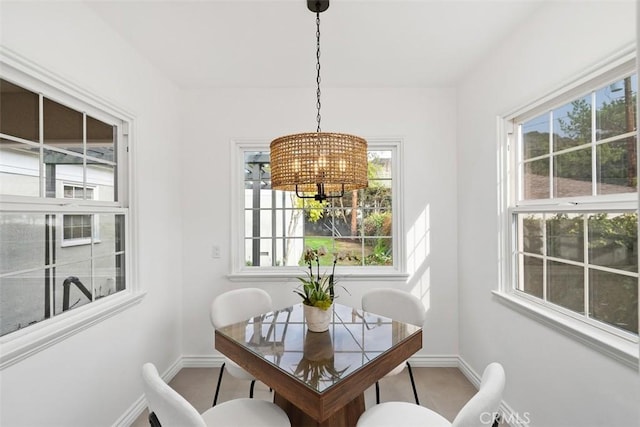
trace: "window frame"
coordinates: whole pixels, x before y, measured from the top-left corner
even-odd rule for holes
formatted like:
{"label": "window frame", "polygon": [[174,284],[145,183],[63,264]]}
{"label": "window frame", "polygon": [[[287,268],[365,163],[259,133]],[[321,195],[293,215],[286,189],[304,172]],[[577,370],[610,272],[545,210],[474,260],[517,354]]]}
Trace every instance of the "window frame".
{"label": "window frame", "polygon": [[[231,152],[233,156],[231,171],[231,245],[230,273],[226,276],[233,281],[262,281],[275,282],[298,277],[304,272],[304,267],[298,266],[262,266],[258,268],[250,268],[244,265],[244,244],[245,238],[244,231],[244,153],[248,151],[269,151],[269,139],[231,139]],[[407,274],[404,248],[405,244],[403,229],[404,217],[404,210],[402,205],[403,197],[402,149],[403,145],[401,138],[367,138],[369,151],[384,150],[392,151],[392,202],[393,222],[392,226],[393,252],[394,266],[367,266],[349,267],[337,265],[335,274],[342,280],[353,280],[364,279],[371,281],[406,280]]]}
{"label": "window frame", "polygon": [[12,332],[0,337],[0,371],[70,337],[139,303],[145,295],[138,286],[135,250],[136,246],[135,234],[132,230],[136,223],[135,213],[135,200],[130,195],[134,194],[133,170],[135,158],[132,149],[134,116],[125,110],[6,48],[0,46],[0,61],[1,77],[24,88],[85,113],[93,118],[116,125],[118,129],[116,154],[118,169],[117,201],[112,202],[84,200],[80,207],[76,198],[67,202],[60,198],[35,197],[15,195],[0,195],[0,207],[3,212],[12,212],[70,214],[120,214],[124,216],[125,237],[125,289],[68,311],[54,315],[35,324]]}
{"label": "window frame", "polygon": [[497,117],[498,154],[499,199],[498,227],[501,236],[499,240],[499,286],[493,293],[501,303],[514,310],[570,337],[634,369],[638,369],[638,336],[634,334],[588,318],[584,315],[547,302],[518,290],[516,253],[518,249],[517,242],[517,213],[574,212],[592,212],[600,210],[638,209],[638,192],[619,195],[588,196],[557,198],[546,204],[535,200],[517,200],[516,186],[522,183],[518,165],[520,144],[515,120],[521,122],[539,115],[546,111],[570,102],[584,94],[597,89],[630,73],[637,73],[635,46],[630,46],[588,69],[576,79],[566,82],[534,102]]}

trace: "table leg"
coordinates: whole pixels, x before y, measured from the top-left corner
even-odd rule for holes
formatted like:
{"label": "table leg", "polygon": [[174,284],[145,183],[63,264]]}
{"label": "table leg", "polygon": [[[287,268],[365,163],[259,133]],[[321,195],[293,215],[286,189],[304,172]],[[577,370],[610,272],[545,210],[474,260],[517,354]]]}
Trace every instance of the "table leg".
{"label": "table leg", "polygon": [[292,426],[301,427],[354,427],[357,421],[365,409],[364,393],[362,393],[342,408],[328,418],[321,422],[314,419],[277,393],[274,393],[274,403],[283,409],[287,414],[290,420]]}

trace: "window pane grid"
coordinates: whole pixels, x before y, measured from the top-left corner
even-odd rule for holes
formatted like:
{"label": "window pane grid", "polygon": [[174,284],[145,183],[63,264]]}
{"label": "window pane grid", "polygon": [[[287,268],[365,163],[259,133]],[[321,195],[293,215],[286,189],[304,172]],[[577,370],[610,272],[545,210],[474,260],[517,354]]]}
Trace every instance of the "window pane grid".
{"label": "window pane grid", "polygon": [[[518,169],[524,185],[518,187],[518,200],[549,199],[576,196],[637,192],[636,149],[635,138],[635,100],[637,89],[637,75],[632,75],[598,90],[593,90],[590,94],[519,124],[520,142]],[[615,141],[627,141],[627,143],[614,144]],[[545,150],[545,141],[550,144]]]}
{"label": "window pane grid", "polygon": [[333,253],[340,257],[339,264],[358,265],[393,265],[392,250],[392,171],[390,150],[371,150],[369,154],[369,189],[352,192],[348,192],[341,198],[320,202],[310,199],[300,199],[287,192],[274,191],[270,189],[268,152],[244,151],[244,240],[245,266],[287,266],[302,265],[300,260],[304,247],[326,247],[329,253],[326,260],[322,259],[321,264],[332,264]]}
{"label": "window pane grid", "polygon": [[[0,294],[0,335],[5,335],[66,311],[91,303],[96,299],[125,289],[125,224],[128,209],[117,196],[118,176],[116,145],[121,120],[106,112],[99,111],[77,99],[64,105],[48,97],[44,92],[53,93],[57,91],[43,84],[38,90],[30,91],[0,78],[1,105],[0,112],[0,195],[17,197],[0,212],[0,241],[13,243],[8,251],[2,251]],[[74,211],[53,199],[75,199],[74,205],[84,206]],[[87,109],[112,122],[107,123],[87,115]],[[119,161],[127,161],[123,155]]]}
{"label": "window pane grid", "polygon": [[623,212],[566,214],[548,213],[514,213],[514,223],[517,228],[517,239],[518,249],[513,253],[517,268],[518,290],[592,319],[637,334],[637,314],[629,307],[637,297],[638,263],[637,242],[637,214],[632,211]]}
{"label": "window pane grid", "polygon": [[[508,201],[508,238],[503,241],[512,254],[508,263],[513,281],[510,287],[521,297],[626,340],[637,340],[638,329],[637,168],[637,79],[635,59],[628,59],[621,72],[613,67],[576,87],[518,113],[506,127],[507,150],[514,152],[510,155],[509,188],[505,193]],[[509,140],[516,140],[515,150],[511,150]]]}

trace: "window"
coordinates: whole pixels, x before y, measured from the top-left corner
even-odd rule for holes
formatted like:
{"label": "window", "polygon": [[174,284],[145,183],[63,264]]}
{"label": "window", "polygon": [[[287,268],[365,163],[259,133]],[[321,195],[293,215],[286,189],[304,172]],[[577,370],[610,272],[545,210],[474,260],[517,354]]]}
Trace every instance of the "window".
{"label": "window", "polygon": [[584,80],[567,91],[509,117],[506,124],[510,141],[510,154],[507,228],[509,237],[510,270],[506,275],[510,284],[506,290],[515,297],[531,302],[568,319],[576,319],[590,328],[632,342],[637,342],[638,329],[637,152],[636,128],[637,78],[634,60],[625,60]]}
{"label": "window", "polygon": [[127,137],[125,120],[76,96],[58,89],[58,85],[46,83],[7,66],[0,81],[0,195],[2,202],[0,214],[0,335],[7,337],[108,296],[118,294],[128,289],[126,269],[128,256],[127,227],[128,218],[127,183]]}
{"label": "window", "polygon": [[[63,215],[63,245],[80,244],[90,244],[94,228],[91,223],[91,215]],[[86,189],[81,186],[76,185],[64,184],[63,189],[65,198],[69,198],[87,200],[93,200],[94,188],[87,187]]]}
{"label": "window", "polygon": [[269,152],[267,144],[238,144],[238,151],[242,174],[242,190],[244,195],[239,205],[240,216],[244,222],[237,227],[243,243],[237,250],[236,272],[261,273],[279,271],[299,272],[299,267],[304,265],[302,254],[305,247],[317,248],[322,247],[327,248],[327,254],[321,258],[321,265],[331,266],[334,255],[339,257],[338,270],[366,273],[374,271],[391,274],[402,271],[397,215],[398,173],[398,143],[369,142],[369,185],[367,189],[347,193],[342,197],[320,202],[310,199],[297,198],[293,192],[272,191],[270,187]]}
{"label": "window", "polygon": [[84,242],[90,239],[92,235],[91,215],[65,215],[63,218],[63,238],[65,242],[77,240]]}

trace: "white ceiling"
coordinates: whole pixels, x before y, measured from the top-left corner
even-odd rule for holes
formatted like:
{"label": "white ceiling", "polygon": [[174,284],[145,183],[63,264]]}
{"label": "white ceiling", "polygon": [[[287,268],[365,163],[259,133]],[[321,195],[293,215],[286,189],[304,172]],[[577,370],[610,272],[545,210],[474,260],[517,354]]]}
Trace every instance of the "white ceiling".
{"label": "white ceiling", "polygon": [[[164,1],[89,1],[88,5],[131,45],[179,86],[188,89],[211,87],[306,87],[315,85],[315,14],[306,9],[306,0]],[[321,14],[321,63],[322,87],[431,87],[452,86],[523,21],[542,5],[545,0],[439,0],[367,0],[333,0],[328,10]]]}

